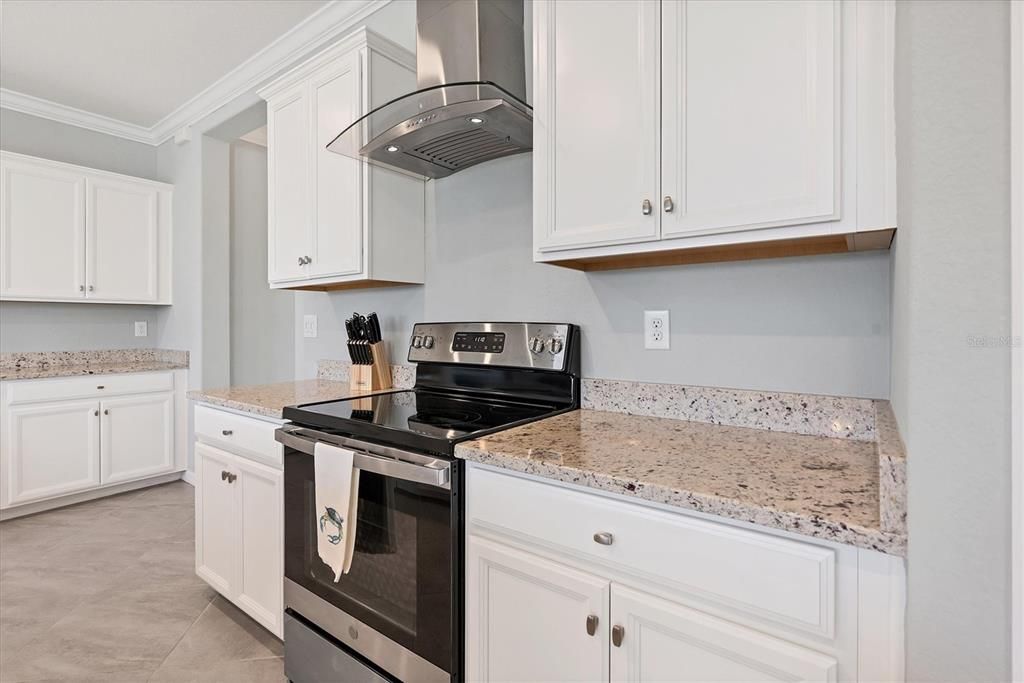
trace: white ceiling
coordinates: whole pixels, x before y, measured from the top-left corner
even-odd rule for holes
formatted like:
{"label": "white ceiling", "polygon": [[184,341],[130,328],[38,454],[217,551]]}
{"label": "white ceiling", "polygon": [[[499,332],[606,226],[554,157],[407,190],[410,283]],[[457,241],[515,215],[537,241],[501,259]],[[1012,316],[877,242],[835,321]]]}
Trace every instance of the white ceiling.
{"label": "white ceiling", "polygon": [[0,0],[0,88],[149,128],[325,5],[325,0]]}

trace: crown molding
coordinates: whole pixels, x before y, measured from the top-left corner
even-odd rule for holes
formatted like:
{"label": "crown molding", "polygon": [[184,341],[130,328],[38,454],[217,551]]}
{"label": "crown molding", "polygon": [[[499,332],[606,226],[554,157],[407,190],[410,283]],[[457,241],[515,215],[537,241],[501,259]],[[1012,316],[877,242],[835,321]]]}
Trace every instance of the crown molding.
{"label": "crown molding", "polygon": [[155,144],[151,129],[138,125],[64,105],[0,87],[0,108],[16,111],[62,123],[142,143]]}
{"label": "crown molding", "polygon": [[310,52],[327,45],[358,25],[375,12],[388,4],[392,0],[333,0],[166,116],[151,127],[141,126],[6,89],[0,89],[0,107],[29,114],[58,122],[156,146],[174,137],[175,132],[195,124],[239,96],[257,88]]}

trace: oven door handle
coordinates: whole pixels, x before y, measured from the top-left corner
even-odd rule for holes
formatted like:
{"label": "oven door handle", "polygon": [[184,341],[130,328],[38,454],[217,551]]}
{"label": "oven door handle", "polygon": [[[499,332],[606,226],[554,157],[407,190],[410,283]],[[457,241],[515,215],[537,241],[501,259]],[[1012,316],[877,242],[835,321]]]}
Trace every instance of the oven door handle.
{"label": "oven door handle", "polygon": [[286,447],[313,456],[316,443],[321,442],[353,452],[353,465],[358,469],[397,479],[450,490],[451,463],[424,455],[372,444],[291,425],[286,425],[275,430],[275,439]]}

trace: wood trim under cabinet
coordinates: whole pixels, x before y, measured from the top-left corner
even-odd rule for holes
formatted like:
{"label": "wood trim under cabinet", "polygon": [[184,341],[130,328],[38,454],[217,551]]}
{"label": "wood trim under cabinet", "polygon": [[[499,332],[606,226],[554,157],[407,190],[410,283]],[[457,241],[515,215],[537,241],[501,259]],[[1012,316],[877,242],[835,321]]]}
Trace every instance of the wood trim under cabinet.
{"label": "wood trim under cabinet", "polygon": [[340,282],[317,285],[306,285],[290,287],[283,284],[277,288],[282,289],[308,291],[318,291],[325,292],[330,291],[401,286],[407,286],[422,285],[422,283],[380,280],[372,280],[365,279],[346,282]]}
{"label": "wood trim under cabinet", "polygon": [[544,263],[585,271],[597,271],[634,268],[764,259],[889,249],[895,232],[895,228],[863,232],[776,240],[753,243],[740,243],[717,246],[688,248],[652,252],[549,261]]}

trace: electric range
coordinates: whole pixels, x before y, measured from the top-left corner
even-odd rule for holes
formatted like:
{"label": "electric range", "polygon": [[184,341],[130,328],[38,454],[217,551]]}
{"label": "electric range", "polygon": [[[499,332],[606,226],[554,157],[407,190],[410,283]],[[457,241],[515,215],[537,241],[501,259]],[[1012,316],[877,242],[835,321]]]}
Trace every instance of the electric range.
{"label": "electric range", "polygon": [[[469,323],[416,323],[408,343],[408,360],[417,365],[414,388],[284,408],[286,423],[275,434],[284,447],[285,499],[285,670],[294,683],[323,680],[398,681],[462,681],[463,464],[454,458],[455,444],[580,407],[580,348],[578,327],[562,323]],[[352,450],[354,466],[360,470],[355,550],[350,571],[335,582],[332,570],[320,560],[316,545],[318,511],[315,504],[314,445],[319,441]]]}

